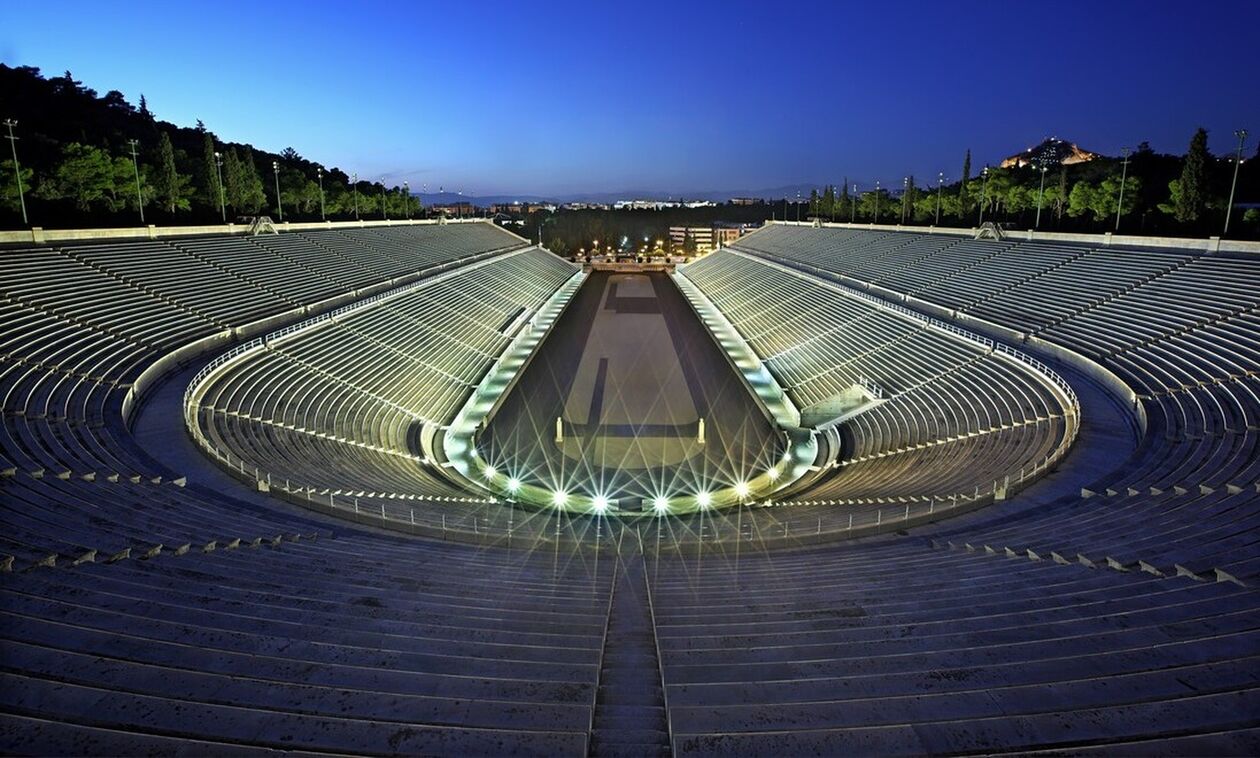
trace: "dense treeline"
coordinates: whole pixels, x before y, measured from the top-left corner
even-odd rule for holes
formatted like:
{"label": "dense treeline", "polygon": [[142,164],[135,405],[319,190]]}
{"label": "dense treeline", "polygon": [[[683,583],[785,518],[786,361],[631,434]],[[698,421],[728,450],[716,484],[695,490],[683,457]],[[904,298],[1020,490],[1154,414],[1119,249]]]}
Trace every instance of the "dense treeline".
{"label": "dense treeline", "polygon": [[[303,220],[402,217],[422,212],[418,200],[400,188],[367,181],[305,159],[291,147],[276,155],[250,145],[224,142],[200,122],[188,129],[157,119],[143,95],[135,106],[116,90],[100,96],[67,73],[45,79],[37,68],[0,66],[0,119],[14,119],[20,175],[15,169],[9,144],[5,144],[0,163],[0,225],[7,229],[24,227],[17,179],[21,180],[28,219],[26,225],[56,227],[136,225],[142,209],[146,222],[161,225],[211,223],[257,214]],[[8,127],[0,124],[0,137],[8,139]]]}
{"label": "dense treeline", "polygon": [[[1199,128],[1191,138],[1185,157],[1155,153],[1144,141],[1126,159],[1102,157],[1069,166],[986,167],[972,174],[970,152],[963,158],[961,180],[947,182],[938,176],[924,188],[914,176],[906,177],[896,196],[884,188],[853,188],[848,182],[813,192],[809,200],[809,214],[825,220],[975,226],[986,220],[1018,228],[1037,228],[1054,231],[1130,233],[1152,235],[1197,236],[1221,235],[1234,173],[1236,152],[1217,158],[1207,151],[1207,132]],[[1240,167],[1230,232],[1231,237],[1256,237],[1260,232],[1260,208],[1237,208],[1249,199],[1260,198],[1260,161],[1244,160]]]}

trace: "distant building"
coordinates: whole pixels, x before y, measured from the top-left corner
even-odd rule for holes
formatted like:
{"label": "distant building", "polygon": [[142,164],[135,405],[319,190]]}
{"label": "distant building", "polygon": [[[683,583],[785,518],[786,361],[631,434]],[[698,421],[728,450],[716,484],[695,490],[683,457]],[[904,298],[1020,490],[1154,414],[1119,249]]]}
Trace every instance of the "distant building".
{"label": "distant building", "polygon": [[712,251],[718,247],[732,242],[761,225],[757,224],[716,222],[711,226],[672,226],[669,230],[671,248],[676,251],[684,248],[688,237],[692,240],[696,252],[700,253]]}
{"label": "distant building", "polygon": [[729,204],[739,206],[749,206],[758,204],[762,201],[756,198],[746,197],[738,197],[729,199]]}
{"label": "distant building", "polygon": [[1003,168],[1034,166],[1035,167],[1047,166],[1070,165],[1092,161],[1100,155],[1083,149],[1073,143],[1051,137],[1036,146],[1004,159],[999,166]]}

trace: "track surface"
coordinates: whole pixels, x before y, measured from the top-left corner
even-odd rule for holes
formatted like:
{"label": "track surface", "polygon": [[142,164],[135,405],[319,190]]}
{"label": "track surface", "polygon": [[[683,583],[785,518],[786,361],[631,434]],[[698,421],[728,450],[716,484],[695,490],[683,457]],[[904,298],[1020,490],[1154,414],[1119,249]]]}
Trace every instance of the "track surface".
{"label": "track surface", "polygon": [[[592,273],[480,439],[484,456],[506,474],[553,489],[604,495],[626,508],[637,508],[639,500],[729,486],[773,464],[783,444],[669,277],[662,275]],[[556,418],[562,418],[563,440],[556,442]],[[705,420],[705,443],[698,441],[700,420]]]}

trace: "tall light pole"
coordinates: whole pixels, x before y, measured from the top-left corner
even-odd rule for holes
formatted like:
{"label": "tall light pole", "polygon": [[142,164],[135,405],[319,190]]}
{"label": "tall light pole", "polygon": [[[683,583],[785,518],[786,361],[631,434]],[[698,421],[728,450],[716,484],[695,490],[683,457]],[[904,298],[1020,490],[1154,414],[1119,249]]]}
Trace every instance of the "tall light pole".
{"label": "tall light pole", "polygon": [[903,180],[903,184],[902,207],[900,223],[904,225],[906,218],[906,208],[908,200],[908,184],[909,178],[905,177]]}
{"label": "tall light pole", "polygon": [[407,220],[410,220],[410,204],[411,198],[409,190],[409,183],[404,180],[403,187],[403,196],[405,216]]}
{"label": "tall light pole", "polygon": [[388,220],[387,211],[387,194],[384,177],[381,178],[382,190],[382,208],[383,220]]}
{"label": "tall light pole", "polygon": [[833,187],[832,191],[833,195],[831,206],[831,219],[832,223],[835,223],[836,213],[836,208],[838,197]]}
{"label": "tall light pole", "polygon": [[874,196],[875,203],[873,223],[878,225],[880,198],[880,182],[878,179],[875,185]]}
{"label": "tall light pole", "polygon": [[853,186],[853,193],[851,205],[851,224],[855,223],[856,217],[856,207],[858,196],[858,185],[856,182]]}
{"label": "tall light pole", "polygon": [[801,193],[798,189],[796,199],[796,221],[799,223],[801,219]]}
{"label": "tall light pole", "polygon": [[943,192],[943,172],[938,172],[938,190],[934,225],[939,225],[940,214],[941,210],[941,203]]}
{"label": "tall light pole", "polygon": [[215,152],[214,154],[216,165],[219,189],[222,221],[226,224],[225,195],[225,191],[223,182],[222,171],[223,160],[221,152]]}
{"label": "tall light pole", "polygon": [[1248,134],[1245,129],[1241,129],[1234,132],[1239,141],[1236,155],[1235,166],[1227,210],[1223,234],[1222,236],[1227,235],[1230,223],[1236,187],[1243,147]]}
{"label": "tall light pole", "polygon": [[273,160],[273,170],[275,182],[275,187],[277,207],[279,215],[279,220],[283,222],[283,208],[280,194],[279,171],[278,161]]}
{"label": "tall light pole", "polygon": [[989,171],[988,165],[982,169],[982,191],[980,201],[980,208],[979,213],[978,226],[982,226],[986,200],[987,198],[987,178]]}
{"label": "tall light pole", "polygon": [[1127,176],[1127,165],[1129,161],[1130,148],[1124,146],[1122,149],[1123,160],[1122,165],[1122,175],[1118,195],[1115,231],[1119,230],[1123,206],[1123,202],[1125,183]]}
{"label": "tall light pole", "polygon": [[24,190],[22,184],[20,170],[16,150],[16,138],[13,131],[18,122],[10,118],[3,122],[8,129],[8,139],[10,140],[14,166],[15,175],[23,221],[23,225],[28,225],[28,220],[27,213],[24,201]]}
{"label": "tall light pole", "polygon": [[138,172],[138,164],[137,151],[138,141],[131,138],[128,142],[131,148],[131,153],[133,160],[133,167],[136,184],[138,209],[141,223],[145,223],[143,207],[143,198],[141,189],[140,176]]}
{"label": "tall light pole", "polygon": [[353,202],[355,217],[356,221],[360,220],[357,196],[357,172],[352,175]]}
{"label": "tall light pole", "polygon": [[1035,228],[1039,228],[1041,212],[1042,210],[1042,201],[1044,193],[1044,189],[1045,179],[1048,167],[1043,164],[1040,168],[1041,176],[1040,189],[1039,189],[1037,210]]}
{"label": "tall light pole", "polygon": [[325,207],[325,199],[324,190],[322,184],[322,168],[317,168],[317,179],[319,187],[320,197],[321,220],[326,220]]}

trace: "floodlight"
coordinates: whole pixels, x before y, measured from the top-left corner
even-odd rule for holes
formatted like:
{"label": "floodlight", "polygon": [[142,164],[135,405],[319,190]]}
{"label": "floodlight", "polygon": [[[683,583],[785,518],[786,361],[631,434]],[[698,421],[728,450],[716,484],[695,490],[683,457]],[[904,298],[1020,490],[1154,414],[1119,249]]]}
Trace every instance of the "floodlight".
{"label": "floodlight", "polygon": [[565,505],[568,499],[568,493],[562,490],[556,490],[552,496],[553,505],[557,507],[561,507]]}
{"label": "floodlight", "polygon": [[667,512],[669,507],[668,500],[663,496],[656,496],[653,501],[653,510],[659,514]]}
{"label": "floodlight", "polygon": [[496,476],[497,472],[493,465],[488,465],[484,467],[483,473],[484,477],[488,480],[492,479]]}
{"label": "floodlight", "polygon": [[609,507],[609,500],[606,496],[601,494],[602,495],[596,495],[593,500],[593,507],[596,513],[605,513]]}
{"label": "floodlight", "polygon": [[770,481],[775,481],[779,478],[780,474],[779,468],[777,466],[769,468],[766,474]]}
{"label": "floodlight", "polygon": [[512,492],[516,492],[520,487],[521,483],[516,477],[508,478],[507,485],[508,489]]}
{"label": "floodlight", "polygon": [[744,481],[740,481],[735,486],[735,491],[738,497],[742,499],[747,497],[749,493],[749,487],[748,483]]}
{"label": "floodlight", "polygon": [[702,508],[706,508],[710,506],[711,502],[711,494],[706,491],[701,491],[696,496],[697,504]]}

